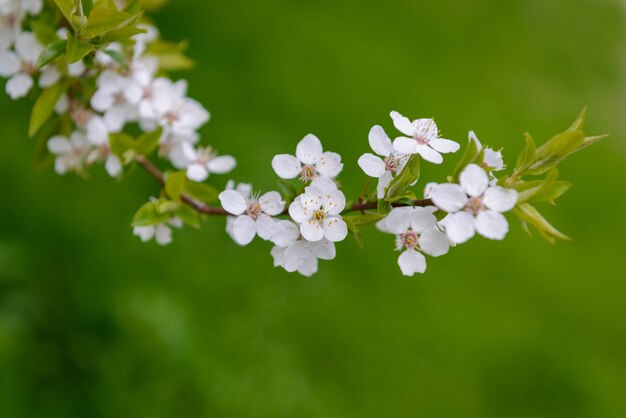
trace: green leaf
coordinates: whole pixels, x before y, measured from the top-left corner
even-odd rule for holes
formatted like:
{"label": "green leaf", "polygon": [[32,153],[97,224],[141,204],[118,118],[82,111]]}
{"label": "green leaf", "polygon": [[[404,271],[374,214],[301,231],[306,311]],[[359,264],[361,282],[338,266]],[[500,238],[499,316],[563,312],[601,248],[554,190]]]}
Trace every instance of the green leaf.
{"label": "green leaf", "polygon": [[377,203],[377,209],[379,214],[381,215],[385,215],[389,213],[391,211],[392,207],[390,203],[383,199],[379,199]]}
{"label": "green leaf", "polygon": [[286,180],[282,179],[278,179],[277,183],[279,187],[283,193],[285,200],[289,202],[294,200],[293,199],[298,195],[298,192],[295,186],[290,182]]}
{"label": "green leaf", "polygon": [[540,175],[548,171],[557,165],[569,155],[575,151],[584,144],[585,136],[582,131],[566,131],[555,136],[536,150],[536,160],[525,173],[529,175]]}
{"label": "green leaf", "polygon": [[468,145],[466,146],[464,154],[455,167],[452,175],[451,182],[455,182],[463,169],[468,165],[472,163],[476,160],[480,153],[480,151],[475,141],[470,138],[468,141]]}
{"label": "green leaf", "polygon": [[194,199],[198,200],[205,203],[211,203],[216,201],[219,193],[215,188],[204,183],[198,183],[190,181],[187,181],[185,187],[185,193]]}
{"label": "green leaf", "polygon": [[141,16],[141,12],[132,14],[117,10],[98,6],[99,7],[94,7],[89,16],[86,24],[78,29],[77,34],[78,38],[86,40],[92,39],[114,30],[134,24]]}
{"label": "green leaf", "polygon": [[586,107],[582,109],[582,110],[575,121],[568,129],[568,131],[583,131],[586,120],[587,114],[587,107]]}
{"label": "green leaf", "polygon": [[532,137],[528,132],[524,134],[525,145],[517,158],[516,167],[514,171],[517,173],[522,173],[535,162],[536,156],[536,146],[534,141]]}
{"label": "green leaf", "polygon": [[411,156],[403,169],[390,183],[387,189],[385,201],[393,202],[406,196],[406,194],[410,186],[418,180],[420,175],[420,156],[417,154]]}
{"label": "green leaf", "polygon": [[80,61],[86,56],[95,50],[95,46],[93,44],[74,38],[72,34],[68,33],[66,52],[68,63],[72,64]]}
{"label": "green leaf", "polygon": [[108,55],[122,67],[124,68],[128,68],[128,64],[123,54],[113,49],[105,49],[103,52]]}
{"label": "green leaf", "polygon": [[65,40],[58,40],[45,46],[36,61],[36,68],[40,69],[52,62],[62,55],[66,53],[67,41]]}
{"label": "green leaf", "polygon": [[172,218],[172,214],[167,212],[163,213],[158,210],[159,201],[150,201],[141,206],[134,216],[131,224],[133,227],[142,226],[146,226],[153,225],[166,222]]}
{"label": "green leaf", "polygon": [[360,215],[348,216],[342,217],[349,227],[355,227],[353,228],[367,226],[374,224],[384,218],[386,216],[378,213],[372,213],[368,212]]}
{"label": "green leaf", "polygon": [[163,71],[169,71],[184,70],[193,68],[195,62],[184,55],[184,51],[188,48],[188,43],[186,42],[177,43],[167,42],[159,40],[150,44],[147,52],[149,55],[154,56],[159,60],[159,68]]}
{"label": "green leaf", "polygon": [[54,2],[61,11],[63,15],[69,23],[71,19],[72,13],[74,12],[76,4],[75,5],[75,0],[53,0]]}
{"label": "green leaf", "polygon": [[29,136],[33,137],[54,112],[54,107],[65,90],[65,84],[60,82],[53,85],[43,90],[42,91],[35,103],[30,117],[29,128]]}
{"label": "green leaf", "polygon": [[182,220],[186,224],[191,226],[195,228],[200,228],[202,224],[202,218],[200,214],[193,209],[187,205],[181,204],[178,209],[174,212],[176,216]]}
{"label": "green leaf", "polygon": [[120,42],[128,39],[138,34],[147,33],[146,29],[139,28],[135,26],[129,26],[123,28],[117,29],[109,32],[100,37],[99,43],[104,44],[109,44],[113,42]]}
{"label": "green leaf", "polygon": [[123,11],[132,15],[138,13],[142,11],[142,4],[141,0],[132,0],[127,3],[123,9]]}
{"label": "green leaf", "polygon": [[109,145],[111,152],[120,157],[121,157],[129,150],[133,149],[135,142],[133,137],[125,133],[117,133],[109,135]]}
{"label": "green leaf", "polygon": [[140,154],[144,155],[148,155],[155,151],[158,146],[162,131],[161,129],[157,129],[157,130],[143,134],[137,138],[134,147],[135,151]]}
{"label": "green leaf", "polygon": [[559,231],[553,226],[539,213],[535,207],[528,203],[520,203],[513,209],[513,213],[524,223],[532,226],[548,241],[553,244],[558,240],[569,240],[571,239]]}
{"label": "green leaf", "polygon": [[167,174],[165,182],[165,189],[168,196],[174,200],[179,200],[184,191],[187,180],[185,171],[179,171],[177,172],[171,172]]}

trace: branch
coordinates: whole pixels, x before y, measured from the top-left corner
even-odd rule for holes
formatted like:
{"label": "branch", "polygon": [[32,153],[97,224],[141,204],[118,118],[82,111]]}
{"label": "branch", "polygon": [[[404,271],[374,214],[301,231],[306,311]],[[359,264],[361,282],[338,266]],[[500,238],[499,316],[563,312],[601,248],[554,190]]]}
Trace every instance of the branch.
{"label": "branch", "polygon": [[[229,216],[232,215],[222,208],[210,206],[200,202],[188,196],[183,194],[180,199],[186,204],[199,213],[208,215]],[[164,188],[165,182],[163,173],[148,159],[144,156],[136,156],[134,160]],[[359,202],[346,209],[345,212],[360,212],[377,209],[377,202]],[[412,201],[413,206],[433,206],[432,199],[422,199]],[[403,203],[392,204],[394,207],[409,206]],[[288,215],[288,208],[281,213],[281,215]]]}

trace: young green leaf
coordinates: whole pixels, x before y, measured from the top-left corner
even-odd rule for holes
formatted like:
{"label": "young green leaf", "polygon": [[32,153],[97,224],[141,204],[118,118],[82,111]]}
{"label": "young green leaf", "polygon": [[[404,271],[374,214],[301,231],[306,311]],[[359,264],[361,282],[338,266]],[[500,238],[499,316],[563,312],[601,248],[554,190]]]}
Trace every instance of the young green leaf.
{"label": "young green leaf", "polygon": [[557,165],[569,155],[577,150],[585,142],[585,134],[581,131],[566,131],[555,136],[536,150],[536,161],[526,170],[524,174],[533,175],[540,175],[548,171]]}
{"label": "young green leaf", "polygon": [[65,90],[65,84],[60,82],[49,87],[43,90],[34,104],[29,123],[29,136],[33,137],[54,112],[54,107]]}
{"label": "young green leaf", "polygon": [[216,201],[219,193],[215,188],[204,183],[198,183],[190,181],[187,181],[185,187],[185,193],[194,199],[198,200],[205,203],[211,203]]}
{"label": "young green leaf", "polygon": [[562,240],[569,240],[571,239],[559,231],[553,226],[539,213],[535,207],[528,203],[520,203],[513,210],[513,212],[521,221],[534,227],[535,227],[542,237],[554,245],[557,239]]}
{"label": "young green leaf", "polygon": [[171,172],[167,174],[165,182],[165,189],[168,196],[174,200],[179,200],[185,189],[186,184],[187,180],[185,171],[180,171],[176,172]]}
{"label": "young green leaf", "polygon": [[586,120],[587,114],[587,107],[584,107],[574,122],[568,129],[568,131],[583,131]]}
{"label": "young green leaf", "polygon": [[65,40],[58,40],[45,46],[36,61],[36,66],[38,70],[52,62],[62,55],[66,53],[67,41]]}
{"label": "young green leaf", "polygon": [[410,186],[418,180],[420,175],[420,156],[417,154],[411,156],[403,169],[390,183],[387,189],[385,201],[394,202],[399,199],[404,198]]}
{"label": "young green leaf", "polygon": [[138,137],[135,143],[134,148],[137,153],[144,155],[148,155],[155,151],[158,146],[162,131],[160,128],[151,132],[145,133]]}
{"label": "young green leaf", "polygon": [[105,34],[106,33],[136,23],[141,16],[141,12],[132,14],[117,10],[98,6],[93,8],[87,20],[87,23],[77,31],[77,37],[84,40],[89,40]]}
{"label": "young green leaf", "polygon": [[82,60],[86,56],[95,50],[95,46],[93,44],[77,39],[70,33],[68,33],[66,52],[68,63],[72,64]]}
{"label": "young green leaf", "polygon": [[480,151],[478,148],[476,141],[475,141],[470,138],[468,141],[468,145],[466,146],[464,154],[455,167],[452,175],[451,182],[456,182],[461,171],[468,165],[472,163],[476,160],[479,155]]}
{"label": "young green leaf", "polygon": [[60,10],[65,18],[69,22],[73,13],[75,10],[76,4],[75,0],[53,0],[54,2]]}
{"label": "young green leaf", "polygon": [[131,224],[133,227],[140,226],[146,226],[153,225],[161,223],[166,222],[172,217],[172,213],[163,213],[158,210],[159,201],[151,201],[146,203],[138,210],[134,216]]}
{"label": "young green leaf", "polygon": [[532,137],[528,132],[524,134],[525,145],[519,155],[517,159],[515,171],[517,173],[522,173],[534,163],[536,158],[536,146],[534,141]]}

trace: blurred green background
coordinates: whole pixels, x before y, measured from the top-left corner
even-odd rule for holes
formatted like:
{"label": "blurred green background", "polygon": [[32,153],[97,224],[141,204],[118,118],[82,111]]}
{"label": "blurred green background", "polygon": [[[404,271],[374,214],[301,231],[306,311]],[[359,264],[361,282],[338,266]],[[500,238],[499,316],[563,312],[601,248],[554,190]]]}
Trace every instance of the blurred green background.
{"label": "blurred green background", "polygon": [[[561,176],[575,184],[557,208],[543,208],[549,220],[575,240],[552,246],[537,237],[529,239],[512,219],[510,236],[502,243],[476,238],[443,258],[429,258],[426,275],[407,278],[400,276],[392,237],[368,231],[363,251],[351,240],[339,244],[337,261],[320,263],[320,272],[310,280],[273,268],[267,242],[239,248],[223,233],[224,220],[214,220],[201,230],[177,230],[171,247],[143,244],[131,234],[130,218],[142,202],[159,191],[154,182],[138,169],[120,185],[97,169],[88,183],[75,176],[61,177],[32,169],[34,145],[26,136],[29,106],[26,101],[12,102],[1,93],[0,201],[0,417],[536,417],[626,417],[626,265],[624,261],[626,145],[626,12],[623,1],[578,0],[382,1],[337,2],[176,0],[154,17],[167,40],[190,39],[197,69],[178,75],[190,79],[190,93],[212,111],[213,119],[202,131],[205,142],[237,157],[240,164],[232,177],[265,190],[276,187],[270,164],[273,154],[293,152],[297,141],[311,131],[319,136],[327,149],[341,153],[346,166],[341,178],[348,196],[357,196],[364,181],[355,160],[367,149],[367,132],[374,123],[392,130],[388,113],[394,109],[413,117],[435,117],[445,136],[464,143],[471,128],[490,145],[501,146],[512,165],[528,129],[539,143],[568,126],[584,105],[589,105],[589,134],[612,133],[609,139],[571,158],[561,166]],[[456,163],[451,157],[443,167],[428,166],[422,181],[441,180]],[[227,179],[214,177],[221,188]]]}

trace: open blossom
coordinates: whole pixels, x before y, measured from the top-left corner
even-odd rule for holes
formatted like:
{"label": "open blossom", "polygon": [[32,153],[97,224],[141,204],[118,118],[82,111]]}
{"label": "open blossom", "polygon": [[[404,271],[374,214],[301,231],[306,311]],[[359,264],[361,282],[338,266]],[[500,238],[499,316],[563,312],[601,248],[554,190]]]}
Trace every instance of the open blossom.
{"label": "open blossom", "polygon": [[424,118],[411,121],[394,110],[390,115],[396,128],[406,136],[399,137],[394,140],[393,146],[396,151],[406,154],[418,154],[424,159],[432,163],[438,164],[442,163],[443,159],[441,153],[454,153],[460,148],[459,144],[448,139],[441,138],[436,124],[433,119]]}
{"label": "open blossom", "polygon": [[180,228],[183,226],[183,222],[178,217],[172,217],[168,222],[154,225],[142,226],[133,227],[133,234],[139,237],[142,242],[147,242],[154,238],[157,243],[162,246],[169,245],[172,241],[172,227],[176,228]]}
{"label": "open blossom", "polygon": [[90,109],[85,108],[81,105],[71,102],[69,105],[71,117],[78,128],[85,132],[87,139],[94,145],[99,146],[108,142],[109,136],[109,128],[103,118],[103,117],[97,114]]}
{"label": "open blossom", "polygon": [[474,131],[469,131],[469,139],[475,142],[476,145],[479,152],[483,151],[483,160],[480,165],[484,168],[490,171],[500,171],[506,168],[504,163],[502,154],[500,151],[496,151],[489,147],[484,148],[479,140],[476,135]]}
{"label": "open blossom", "polygon": [[400,153],[394,150],[390,139],[385,132],[383,128],[377,125],[371,128],[369,135],[369,143],[371,148],[377,155],[366,153],[359,158],[358,163],[362,170],[369,176],[374,178],[378,178],[377,192],[377,196],[380,200],[385,197],[386,188],[388,187],[395,173],[402,171],[408,159],[408,155]]}
{"label": "open blossom", "polygon": [[278,222],[274,225],[272,235],[270,239],[275,245],[271,251],[274,261],[274,267],[282,267],[289,272],[294,272],[296,271],[302,275],[309,277],[316,273],[318,269],[318,259],[325,260],[331,260],[335,258],[336,254],[335,246],[333,242],[326,239],[315,241],[307,241],[300,233],[300,228],[293,222],[284,220]]}
{"label": "open blossom", "polygon": [[55,161],[55,170],[58,174],[63,175],[71,171],[80,172],[86,162],[86,158],[92,147],[85,136],[81,133],[76,131],[71,134],[70,138],[62,136],[55,136],[49,139],[47,146],[49,151],[56,156]]}
{"label": "open blossom", "polygon": [[128,96],[129,92],[133,91],[131,79],[125,77],[110,70],[106,70],[98,77],[97,84],[98,88],[91,99],[91,105],[93,109],[104,114],[103,118],[107,126],[111,132],[117,132],[121,131],[126,123],[137,120],[138,116],[138,112],[137,107],[130,102]]}
{"label": "open blossom", "polygon": [[8,48],[12,46],[21,29],[24,18],[27,14],[34,16],[39,14],[42,10],[43,4],[43,0],[0,0],[0,49]]}
{"label": "open blossom", "polygon": [[115,177],[119,176],[122,172],[122,163],[118,156],[111,152],[110,148],[108,143],[104,143],[97,147],[88,155],[87,159],[87,163],[92,164],[92,163],[104,161],[106,171],[111,177]]}
{"label": "open blossom", "polygon": [[220,193],[219,198],[223,208],[235,217],[228,226],[229,231],[236,242],[242,246],[250,243],[256,235],[265,240],[270,239],[272,232],[272,228],[275,222],[272,217],[278,215],[283,212],[285,204],[281,196],[278,192],[272,191],[259,196],[250,193],[251,187],[245,187],[243,188],[226,190]]}
{"label": "open blossom", "polygon": [[426,269],[426,261],[423,253],[436,257],[446,254],[449,249],[449,242],[446,236],[436,227],[436,219],[433,213],[436,209],[435,207],[404,207],[392,209],[388,216],[377,223],[378,229],[384,232],[396,235],[396,251],[403,251],[397,261],[404,276],[411,276],[416,273],[423,273]]}
{"label": "open blossom", "polygon": [[461,243],[465,242],[474,236],[476,232],[487,238],[495,240],[502,240],[508,232],[508,222],[502,214],[514,208],[518,199],[518,193],[513,189],[508,189],[498,186],[490,186],[488,176],[484,169],[474,164],[470,164],[460,173],[459,180],[460,184],[440,184],[435,186],[431,193],[431,197],[436,206],[449,213],[440,223],[444,228],[449,238],[456,243]]}
{"label": "open blossom", "polygon": [[326,239],[333,242],[341,241],[347,237],[347,225],[340,215],[344,209],[346,203],[344,194],[335,188],[327,187],[323,189],[319,182],[318,184],[305,188],[305,192],[294,199],[289,208],[289,213],[293,220],[300,224],[300,232],[304,239],[311,241],[319,241],[325,238]]}
{"label": "open blossom", "polygon": [[218,156],[211,147],[202,147],[194,148],[188,141],[181,144],[183,154],[187,161],[187,177],[191,180],[201,182],[207,179],[211,173],[218,174],[225,174],[233,170],[236,165],[236,160],[231,156]]}
{"label": "open blossom", "polygon": [[[37,59],[43,48],[32,33],[28,32],[21,32],[17,37],[15,44],[15,52],[8,50],[0,51],[0,76],[6,77],[10,77],[6,85],[6,92],[14,100],[25,96],[30,91],[34,84],[33,77],[38,71],[35,65]],[[52,65],[48,65],[41,70],[39,81],[40,87],[46,87],[50,86],[58,81],[60,77],[58,70]]]}
{"label": "open blossom", "polygon": [[298,144],[296,148],[296,156],[285,154],[276,155],[272,161],[272,167],[279,177],[285,179],[293,179],[299,176],[302,181],[309,182],[319,177],[334,178],[340,173],[343,168],[340,155],[333,152],[324,152],[321,142],[315,135],[309,134],[302,139]]}

